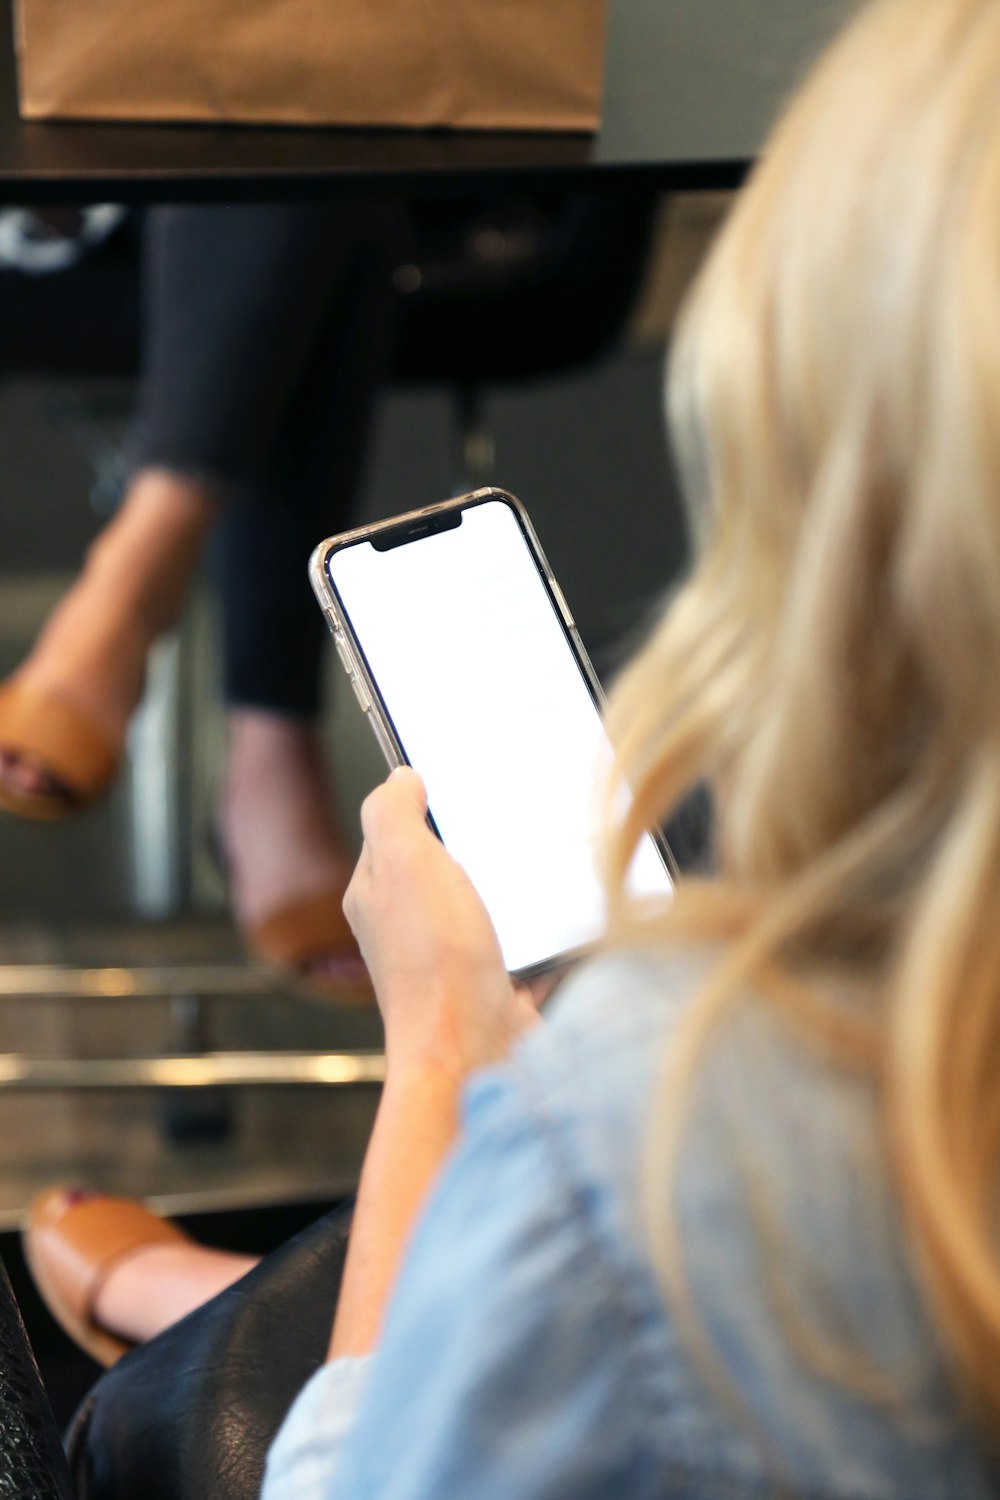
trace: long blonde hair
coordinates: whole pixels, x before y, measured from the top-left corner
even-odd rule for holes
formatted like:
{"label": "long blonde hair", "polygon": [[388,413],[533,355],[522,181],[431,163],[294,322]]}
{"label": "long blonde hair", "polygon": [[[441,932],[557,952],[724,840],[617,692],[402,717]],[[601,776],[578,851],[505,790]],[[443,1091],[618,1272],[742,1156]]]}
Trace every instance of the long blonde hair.
{"label": "long blonde hair", "polygon": [[[985,1413],[1000,1415],[1000,687],[993,673],[1000,664],[1000,0],[873,0],[846,29],[789,107],[707,261],[675,331],[669,383],[670,423],[697,538],[694,572],[613,694],[609,720],[633,799],[629,815],[613,830],[607,855],[613,934],[651,936],[622,893],[635,841],[705,778],[717,789],[717,879],[682,889],[661,935],[724,939],[725,959],[692,1009],[674,1054],[675,1079],[656,1126],[661,1167],[678,1145],[684,1093],[718,1018],[749,985],[784,996],[783,1011],[837,1051],[837,1061],[876,1072],[895,1182],[934,1316],[964,1382]],[[814,964],[870,981],[873,1000],[866,1021],[835,1015],[802,978]]]}

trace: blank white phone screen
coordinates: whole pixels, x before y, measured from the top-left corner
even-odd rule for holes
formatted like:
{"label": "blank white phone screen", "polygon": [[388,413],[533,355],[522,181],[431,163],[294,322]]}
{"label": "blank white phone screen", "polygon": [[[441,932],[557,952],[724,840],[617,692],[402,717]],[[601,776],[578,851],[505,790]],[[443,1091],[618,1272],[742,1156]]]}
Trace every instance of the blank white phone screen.
{"label": "blank white phone screen", "polygon": [[[595,788],[611,756],[601,719],[514,513],[503,501],[487,501],[464,510],[461,525],[381,551],[364,541],[333,552],[329,573],[407,757],[426,784],[430,810],[445,845],[470,876],[491,915],[509,971],[519,971],[590,944],[603,930],[606,910],[594,856]],[[651,838],[638,848],[629,884],[640,895],[669,895],[670,878]]]}

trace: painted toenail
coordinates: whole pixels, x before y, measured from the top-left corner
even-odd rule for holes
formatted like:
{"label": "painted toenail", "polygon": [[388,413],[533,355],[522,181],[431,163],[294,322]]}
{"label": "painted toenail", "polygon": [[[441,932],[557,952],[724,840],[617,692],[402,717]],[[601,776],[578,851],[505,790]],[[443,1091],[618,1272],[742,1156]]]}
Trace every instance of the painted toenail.
{"label": "painted toenail", "polygon": [[105,1195],[95,1189],[75,1187],[63,1190],[61,1197],[62,1206],[67,1209],[79,1206],[83,1203],[100,1198]]}

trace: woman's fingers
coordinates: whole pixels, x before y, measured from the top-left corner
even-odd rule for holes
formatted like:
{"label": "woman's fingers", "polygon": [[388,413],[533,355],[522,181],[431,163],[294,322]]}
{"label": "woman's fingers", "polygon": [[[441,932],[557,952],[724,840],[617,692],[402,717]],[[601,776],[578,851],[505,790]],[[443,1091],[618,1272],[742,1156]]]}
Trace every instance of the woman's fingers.
{"label": "woman's fingers", "polygon": [[395,788],[401,788],[410,792],[421,806],[425,815],[427,807],[427,791],[422,779],[416,771],[409,765],[401,765],[396,767],[390,772],[385,785]]}
{"label": "woman's fingers", "polygon": [[424,825],[427,813],[427,795],[422,778],[407,765],[395,769],[390,776],[366,797],[361,807],[361,825],[365,839],[380,840],[387,836],[394,836],[402,829],[408,829],[418,825]]}
{"label": "woman's fingers", "polygon": [[[456,883],[464,879],[427,824],[427,794],[420,776],[409,767],[400,767],[366,797],[360,813],[364,841],[361,854],[344,899],[344,911],[364,952],[366,942],[393,940],[393,947],[403,948],[395,940],[415,926],[430,935],[439,927],[450,928],[448,907],[456,898]],[[365,953],[371,967],[371,954]]]}
{"label": "woman's fingers", "polygon": [[548,996],[554,985],[547,975],[540,978],[536,978],[515,982],[515,989],[519,997],[528,1005],[537,1012]]}
{"label": "woman's fingers", "polygon": [[537,1012],[528,994],[515,994],[488,911],[469,879],[426,824],[427,795],[421,778],[409,768],[400,768],[366,798],[362,809],[363,851],[344,899],[344,908],[369,969],[385,1024],[387,1053],[391,1053],[397,1073],[407,1062],[435,1057],[439,1065],[459,1075],[504,1057],[517,1036],[537,1021]]}
{"label": "woman's fingers", "polygon": [[552,992],[570,970],[570,964],[538,976],[517,982],[515,987],[528,1003],[538,1010],[546,1003]]}
{"label": "woman's fingers", "polygon": [[420,777],[408,767],[400,767],[393,771],[387,780],[371,791],[362,803],[360,817],[364,840],[356,868],[345,895],[344,908],[350,922],[352,909],[356,909],[359,886],[372,876],[374,862],[380,862],[387,849],[393,851],[393,858],[399,860],[400,843],[411,839],[418,827],[428,832],[426,822],[427,802],[426,791]]}

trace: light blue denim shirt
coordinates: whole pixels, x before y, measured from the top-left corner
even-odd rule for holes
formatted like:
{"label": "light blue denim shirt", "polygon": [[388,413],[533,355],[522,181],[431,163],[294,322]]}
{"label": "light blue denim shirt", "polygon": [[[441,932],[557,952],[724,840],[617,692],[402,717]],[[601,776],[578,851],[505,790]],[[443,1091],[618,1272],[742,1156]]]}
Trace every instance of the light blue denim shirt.
{"label": "light blue denim shirt", "polygon": [[475,1078],[466,1093],[463,1136],[415,1232],[378,1350],[370,1359],[336,1361],[317,1372],[295,1403],[271,1450],[262,1500],[588,1500],[668,1495],[683,1500],[748,1500],[782,1494],[847,1500],[976,1500],[1000,1493],[1000,1481],[959,1414],[918,1296],[887,1180],[872,1086],[822,1065],[760,1005],[749,1005],[721,1032],[698,1079],[670,1207],[683,1235],[692,1307],[726,1374],[707,1374],[675,1320],[651,1269],[640,1201],[640,1154],[673,1020],[697,984],[705,962],[626,954],[593,961],[563,987],[548,1021],[521,1046],[507,1067]]}

